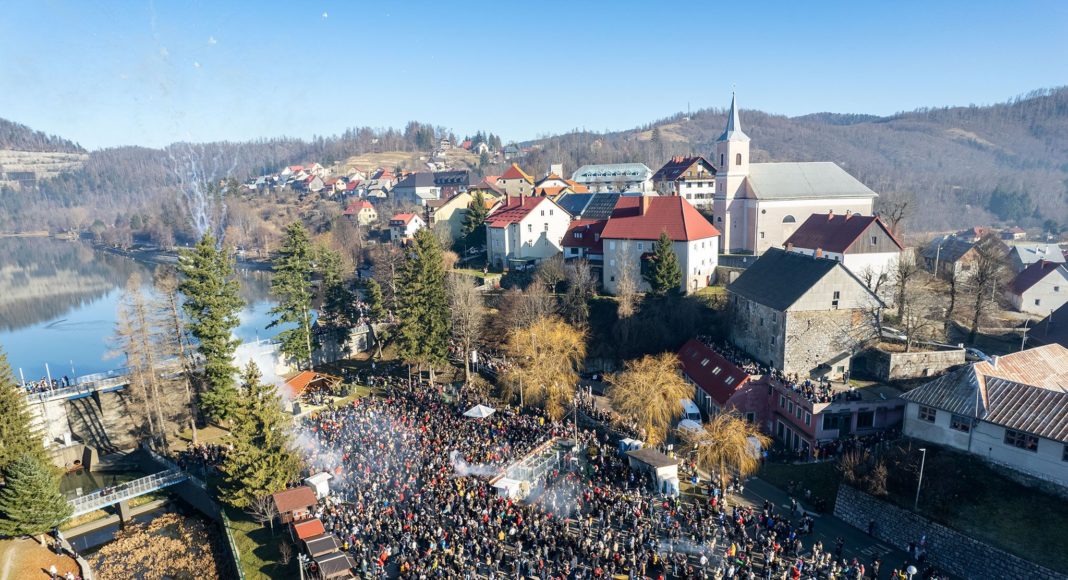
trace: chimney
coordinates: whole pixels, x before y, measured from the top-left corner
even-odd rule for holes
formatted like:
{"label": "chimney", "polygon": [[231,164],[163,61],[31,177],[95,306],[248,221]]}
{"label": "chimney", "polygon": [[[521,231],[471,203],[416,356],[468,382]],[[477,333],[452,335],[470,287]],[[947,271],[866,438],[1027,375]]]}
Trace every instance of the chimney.
{"label": "chimney", "polygon": [[788,243],[790,242],[786,243],[786,249],[788,252],[793,250],[793,243]]}
{"label": "chimney", "polygon": [[852,213],[851,210],[846,210],[845,216],[845,220],[847,220],[851,217]]}
{"label": "chimney", "polygon": [[639,203],[640,215],[644,216],[647,212],[649,207],[649,196],[643,195],[638,199],[640,199]]}
{"label": "chimney", "polygon": [[563,176],[562,164],[550,164],[549,169],[549,174],[554,174],[558,176]]}
{"label": "chimney", "polygon": [[832,208],[828,212],[828,221],[830,221],[833,217],[834,213]]}
{"label": "chimney", "polygon": [[819,258],[821,258],[823,254],[822,249],[823,248],[816,248],[815,250],[814,257]]}
{"label": "chimney", "polygon": [[991,357],[992,361],[992,366],[995,371],[998,367],[999,357],[998,355],[994,355]]}

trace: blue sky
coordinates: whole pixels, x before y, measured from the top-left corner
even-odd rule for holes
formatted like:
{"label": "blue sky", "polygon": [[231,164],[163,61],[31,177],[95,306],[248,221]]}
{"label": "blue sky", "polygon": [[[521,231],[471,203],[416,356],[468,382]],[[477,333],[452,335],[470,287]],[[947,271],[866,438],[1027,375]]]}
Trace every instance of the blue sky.
{"label": "blue sky", "polygon": [[412,118],[451,128],[460,135],[485,128],[509,140],[522,140],[582,127],[595,130],[629,128],[688,108],[726,107],[734,85],[742,107],[790,115],[822,111],[886,114],[926,106],[989,104],[1032,90],[1068,84],[1068,2],[899,1],[889,2],[603,2],[369,2],[222,2],[7,0],[0,23],[0,116],[78,141],[90,148],[129,144],[159,146],[178,140],[198,141],[335,134],[350,126],[401,126]]}

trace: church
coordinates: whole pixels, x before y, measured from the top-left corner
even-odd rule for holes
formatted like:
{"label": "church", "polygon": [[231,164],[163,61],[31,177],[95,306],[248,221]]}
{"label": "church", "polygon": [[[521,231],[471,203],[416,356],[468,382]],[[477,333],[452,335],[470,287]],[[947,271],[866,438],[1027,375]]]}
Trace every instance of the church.
{"label": "church", "polygon": [[760,255],[770,248],[780,248],[800,224],[815,213],[872,215],[874,202],[877,194],[833,162],[798,162],[750,163],[750,139],[742,130],[735,99],[733,95],[725,131],[717,141],[713,162],[717,169],[713,210],[714,224],[720,232],[720,252],[728,254],[747,254]]}

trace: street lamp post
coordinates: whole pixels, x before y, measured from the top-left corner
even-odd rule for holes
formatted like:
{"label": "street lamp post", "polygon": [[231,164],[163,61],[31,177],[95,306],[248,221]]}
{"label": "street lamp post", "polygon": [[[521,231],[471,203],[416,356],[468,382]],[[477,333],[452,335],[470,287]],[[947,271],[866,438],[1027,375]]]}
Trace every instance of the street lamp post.
{"label": "street lamp post", "polygon": [[918,450],[922,452],[921,465],[917,486],[916,494],[914,502],[914,511],[918,511],[918,500],[922,483],[923,473],[925,464],[926,448],[921,448]]}

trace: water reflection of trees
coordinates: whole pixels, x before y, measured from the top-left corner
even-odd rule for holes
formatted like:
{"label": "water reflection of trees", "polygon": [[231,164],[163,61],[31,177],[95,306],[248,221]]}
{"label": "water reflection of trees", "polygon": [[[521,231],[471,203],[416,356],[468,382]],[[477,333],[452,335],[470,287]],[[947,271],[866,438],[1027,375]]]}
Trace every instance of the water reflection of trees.
{"label": "water reflection of trees", "polygon": [[[138,272],[147,283],[151,283],[153,271],[156,265],[122,256],[95,250],[86,243],[42,238],[0,238],[0,331],[10,331],[58,318],[98,300],[114,289],[122,287],[131,274]],[[269,290],[269,272],[240,270],[242,296],[249,304],[267,299]]]}

